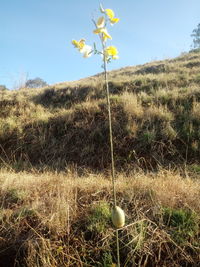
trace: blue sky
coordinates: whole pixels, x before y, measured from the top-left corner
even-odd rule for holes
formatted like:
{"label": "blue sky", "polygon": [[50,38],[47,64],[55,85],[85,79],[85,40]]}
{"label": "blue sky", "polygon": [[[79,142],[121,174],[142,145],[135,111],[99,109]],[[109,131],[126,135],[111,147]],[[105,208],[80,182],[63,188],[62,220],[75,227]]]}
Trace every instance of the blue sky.
{"label": "blue sky", "polygon": [[[26,79],[32,79],[36,77],[40,77],[50,84],[66,81],[76,80],[93,75],[102,71],[101,66],[101,59],[97,56],[85,59],[75,50],[71,44],[71,39],[76,39],[85,38],[88,44],[98,43],[98,37],[92,33],[94,27],[90,19],[99,17],[99,1],[91,0],[0,0],[0,84],[4,84],[11,89],[15,88]],[[151,61],[175,57],[181,53],[189,50],[192,43],[191,32],[200,22],[200,0],[123,0],[102,0],[101,2],[105,8],[112,8],[120,19],[119,23],[109,28],[109,32],[112,36],[113,40],[109,41],[109,45],[114,45],[118,48],[120,58],[109,65],[109,70],[140,64]]]}

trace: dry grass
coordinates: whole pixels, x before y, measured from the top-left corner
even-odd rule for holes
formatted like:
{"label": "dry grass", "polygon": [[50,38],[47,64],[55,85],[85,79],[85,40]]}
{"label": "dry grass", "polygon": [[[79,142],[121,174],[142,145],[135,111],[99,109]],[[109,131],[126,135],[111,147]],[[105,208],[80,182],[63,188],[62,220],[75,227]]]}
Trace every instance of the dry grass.
{"label": "dry grass", "polygon": [[[19,266],[56,266],[108,266],[115,261],[114,231],[109,220],[100,218],[107,215],[106,206],[111,202],[111,183],[108,177],[89,173],[79,177],[76,172],[68,172],[68,174],[45,173],[41,174],[23,172],[19,173],[9,172],[2,170],[0,174],[1,193],[0,228],[1,236],[0,245],[1,249],[0,258],[3,266]],[[117,180],[117,189],[118,203],[126,211],[126,225],[120,232],[121,260],[124,266],[150,266],[175,266],[186,265],[195,266],[199,260],[199,227],[191,230],[187,233],[187,227],[183,225],[186,234],[180,241],[174,234],[177,230],[171,225],[166,225],[163,211],[167,208],[173,211],[191,211],[196,217],[193,223],[200,224],[196,220],[200,214],[199,196],[200,190],[199,181],[188,178],[183,179],[178,172],[166,171],[146,174],[141,172],[127,176],[118,173]],[[9,252],[11,263],[5,260]],[[98,213],[93,213],[98,207]]]}
{"label": "dry grass", "polygon": [[[200,54],[192,52],[181,56],[175,59],[148,63],[140,66],[128,67],[109,72],[109,86],[111,95],[115,149],[118,169],[127,169],[127,166],[134,166],[156,168],[160,165],[167,166],[172,160],[175,165],[198,162],[200,156],[198,147],[200,147],[199,138],[199,103],[200,99],[199,88],[199,82]],[[107,168],[110,163],[107,154],[107,114],[105,92],[102,80],[102,73],[79,81],[62,83],[40,89],[24,89],[13,91],[0,91],[0,162],[3,167],[9,165],[13,169],[20,170],[35,167],[44,169],[48,168],[64,170],[69,162],[84,168],[101,169]]]}
{"label": "dry grass", "polygon": [[142,118],[144,114],[144,110],[139,99],[138,99],[137,95],[132,93],[125,92],[121,95],[120,99],[122,102],[124,106],[124,110],[130,118],[135,119],[140,119]]}
{"label": "dry grass", "polygon": [[194,100],[191,114],[194,120],[195,119],[196,121],[200,121],[200,103],[195,101]]}
{"label": "dry grass", "polygon": [[[62,83],[40,89],[25,89],[0,92],[0,185],[0,266],[54,267],[61,266],[110,266],[116,261],[114,230],[110,221],[111,183],[109,179],[110,159],[108,151],[108,131],[105,89],[102,83],[102,73],[79,81]],[[126,211],[126,226],[120,230],[120,251],[122,266],[198,266],[200,260],[199,225],[200,207],[199,198],[200,190],[199,177],[200,137],[199,132],[200,128],[200,99],[199,86],[200,54],[192,52],[170,60],[152,62],[139,66],[122,68],[109,73],[109,85],[111,96],[115,158],[117,171],[117,195],[118,203]],[[171,166],[175,170],[165,171],[163,166]],[[179,174],[178,167],[182,168]]]}
{"label": "dry grass", "polygon": [[169,122],[174,120],[174,118],[173,113],[169,110],[167,106],[151,106],[145,110],[145,118],[147,118],[152,121],[152,120],[157,119],[164,122],[166,121],[166,122],[170,121]]}

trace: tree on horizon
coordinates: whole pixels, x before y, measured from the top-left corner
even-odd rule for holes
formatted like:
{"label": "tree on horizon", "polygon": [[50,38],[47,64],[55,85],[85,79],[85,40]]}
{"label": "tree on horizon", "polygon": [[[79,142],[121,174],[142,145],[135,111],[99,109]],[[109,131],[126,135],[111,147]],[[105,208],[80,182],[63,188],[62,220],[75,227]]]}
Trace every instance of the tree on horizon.
{"label": "tree on horizon", "polygon": [[193,48],[195,49],[199,49],[200,47],[200,23],[196,26],[198,27],[194,29],[191,35],[192,38],[193,36]]}
{"label": "tree on horizon", "polygon": [[34,78],[36,79],[30,79],[26,81],[25,86],[25,87],[30,88],[40,88],[48,85],[44,80],[38,77]]}

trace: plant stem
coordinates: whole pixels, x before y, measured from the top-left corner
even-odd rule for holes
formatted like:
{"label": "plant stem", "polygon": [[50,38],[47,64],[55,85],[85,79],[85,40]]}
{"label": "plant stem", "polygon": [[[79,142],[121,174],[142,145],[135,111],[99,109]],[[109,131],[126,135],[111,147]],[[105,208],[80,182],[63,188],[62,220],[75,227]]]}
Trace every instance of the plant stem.
{"label": "plant stem", "polygon": [[[112,182],[113,192],[113,203],[115,207],[117,204],[116,196],[115,179],[115,170],[114,157],[113,142],[112,125],[111,109],[110,104],[110,97],[108,81],[107,72],[107,62],[105,56],[104,54],[104,74],[106,90],[107,100],[108,115],[109,125],[109,131],[110,147],[111,165]],[[103,45],[103,51],[105,48],[104,43]]]}
{"label": "plant stem", "polygon": [[120,259],[119,246],[119,242],[118,229],[116,229],[116,238],[117,252],[117,267],[120,267]]}
{"label": "plant stem", "polygon": [[[109,132],[110,144],[111,162],[112,179],[113,195],[113,202],[115,208],[117,204],[116,194],[115,181],[115,172],[114,155],[113,144],[112,125],[111,109],[110,104],[110,96],[108,80],[107,73],[107,60],[104,53],[103,52],[104,68],[104,74],[106,90],[107,100],[108,115],[109,125]],[[119,246],[119,242],[118,229],[116,229],[116,238],[117,256],[117,267],[120,267],[120,259]],[[105,50],[105,46],[103,41],[102,40],[103,51]]]}
{"label": "plant stem", "polygon": [[[103,50],[103,59],[104,65],[103,63],[104,72],[104,76],[106,89],[107,103],[108,114],[109,126],[109,131],[110,147],[111,165],[112,182],[113,192],[113,206],[116,207],[117,205],[116,191],[115,184],[115,171],[114,154],[113,143],[112,124],[111,108],[110,103],[110,95],[108,82],[107,67],[107,60],[105,56],[105,52],[104,52],[106,47],[104,42],[103,40],[103,36],[101,35],[99,35]],[[118,229],[116,229],[116,238],[117,256],[117,267],[120,267],[120,261],[119,244]],[[92,20],[94,24],[96,27],[97,28],[96,22],[93,20]]]}

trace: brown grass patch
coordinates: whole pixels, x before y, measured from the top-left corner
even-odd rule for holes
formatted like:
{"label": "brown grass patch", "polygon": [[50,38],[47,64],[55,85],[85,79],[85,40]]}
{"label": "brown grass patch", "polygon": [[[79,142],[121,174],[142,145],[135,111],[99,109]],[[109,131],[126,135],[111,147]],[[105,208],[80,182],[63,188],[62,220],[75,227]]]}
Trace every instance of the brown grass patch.
{"label": "brown grass patch", "polygon": [[[0,243],[1,251],[0,256],[3,266],[13,266],[12,264],[25,264],[25,266],[50,266],[97,266],[98,262],[102,264],[115,262],[115,252],[114,233],[111,222],[103,217],[107,213],[105,203],[111,203],[112,198],[110,177],[89,173],[79,177],[74,171],[67,174],[45,173],[41,174],[24,172],[18,173],[3,171],[0,172],[1,196],[1,204],[0,223],[1,239]],[[189,210],[196,214],[200,215],[199,197],[200,189],[199,182],[189,178],[183,179],[178,172],[161,170],[160,172],[145,174],[141,172],[126,176],[122,174],[117,174],[117,194],[118,204],[126,211],[126,225],[120,232],[120,252],[122,265],[130,266],[134,264],[158,266],[178,266],[182,264],[189,264],[194,267],[200,259],[199,254],[198,232],[192,228],[192,236],[184,235],[180,242],[176,238],[173,226],[165,224],[163,212],[166,208],[176,212]],[[5,265],[6,250],[11,252],[12,263]],[[9,208],[4,205],[9,193],[9,200],[13,203]],[[94,211],[98,207],[98,213]]]}

